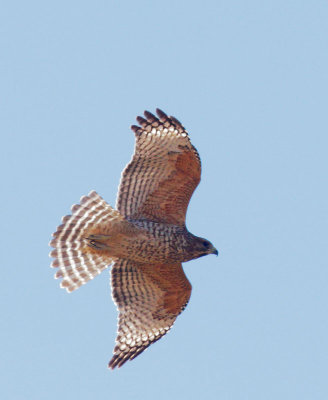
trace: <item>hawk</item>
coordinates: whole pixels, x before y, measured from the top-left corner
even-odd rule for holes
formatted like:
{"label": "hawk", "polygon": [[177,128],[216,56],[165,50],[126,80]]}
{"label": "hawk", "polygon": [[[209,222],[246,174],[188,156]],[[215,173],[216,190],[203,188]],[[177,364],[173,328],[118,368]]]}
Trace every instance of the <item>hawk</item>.
{"label": "hawk", "polygon": [[185,309],[191,295],[191,286],[182,268],[182,263],[209,254],[219,254],[212,243],[205,239],[192,234],[186,229],[185,221],[188,204],[193,193],[200,181],[201,171],[201,162],[197,151],[191,143],[186,130],[177,119],[157,109],[157,117],[147,111],[143,112],[145,117],[137,117],[138,126],[131,126],[136,138],[135,151],[131,161],[123,171],[117,197],[116,210],[109,205],[94,191],[80,199],[80,204],[72,206],[72,214],[64,217],[61,224],[53,235],[50,245],[54,248],[49,255],[54,258],[51,266],[58,269],[54,278],[62,278],[61,287],[72,292],[99,274],[111,264],[111,280],[112,296],[119,312],[117,338],[109,368],[121,367],[126,361],[133,359],[169,331],[179,314]]}

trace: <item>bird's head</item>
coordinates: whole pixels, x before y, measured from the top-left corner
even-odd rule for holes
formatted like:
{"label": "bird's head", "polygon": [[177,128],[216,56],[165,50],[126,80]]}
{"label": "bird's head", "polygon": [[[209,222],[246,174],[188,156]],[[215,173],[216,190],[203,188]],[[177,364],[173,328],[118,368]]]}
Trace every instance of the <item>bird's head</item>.
{"label": "bird's head", "polygon": [[218,250],[214,247],[212,243],[206,239],[199,237],[195,237],[195,239],[193,245],[194,249],[197,254],[196,258],[197,257],[201,257],[206,255],[213,254],[218,255]]}

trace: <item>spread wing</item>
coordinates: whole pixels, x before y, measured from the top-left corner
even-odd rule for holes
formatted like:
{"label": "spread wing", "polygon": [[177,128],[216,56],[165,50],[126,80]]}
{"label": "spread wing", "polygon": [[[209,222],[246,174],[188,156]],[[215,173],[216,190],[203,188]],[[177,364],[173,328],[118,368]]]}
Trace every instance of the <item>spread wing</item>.
{"label": "spread wing", "polygon": [[187,133],[181,123],[173,117],[169,117],[157,108],[158,118],[145,110],[145,119],[139,116],[137,120],[141,127],[132,125],[132,129],[135,133],[136,139],[135,152],[132,159],[123,172],[119,189],[116,207],[123,216],[138,219],[144,219],[183,226],[185,222],[186,211],[191,197],[200,180],[201,172],[201,165],[199,156],[197,151],[191,143]]}
{"label": "spread wing", "polygon": [[178,315],[183,311],[189,300],[191,292],[191,286],[183,271],[181,263],[168,265],[154,265],[140,264],[127,260],[119,260],[114,263],[111,271],[112,287],[112,295],[119,312],[118,331],[113,357],[109,363],[110,368],[120,367],[128,360],[132,360],[150,345],[159,339],[169,331]]}

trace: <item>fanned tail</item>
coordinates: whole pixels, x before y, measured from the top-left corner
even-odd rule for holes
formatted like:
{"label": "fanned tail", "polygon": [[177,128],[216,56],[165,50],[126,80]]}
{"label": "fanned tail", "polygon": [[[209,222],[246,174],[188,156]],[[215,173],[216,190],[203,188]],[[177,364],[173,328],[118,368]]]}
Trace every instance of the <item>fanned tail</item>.
{"label": "fanned tail", "polygon": [[61,224],[53,235],[54,239],[50,242],[50,246],[54,247],[50,254],[54,259],[51,266],[58,269],[54,278],[62,278],[61,287],[71,292],[78,288],[100,273],[110,264],[115,260],[108,255],[98,251],[90,246],[90,238],[88,241],[88,233],[101,223],[107,223],[111,221],[123,219],[119,212],[115,210],[109,205],[93,190],[88,196],[83,196],[80,200],[80,204],[72,206],[72,215],[64,216]]}

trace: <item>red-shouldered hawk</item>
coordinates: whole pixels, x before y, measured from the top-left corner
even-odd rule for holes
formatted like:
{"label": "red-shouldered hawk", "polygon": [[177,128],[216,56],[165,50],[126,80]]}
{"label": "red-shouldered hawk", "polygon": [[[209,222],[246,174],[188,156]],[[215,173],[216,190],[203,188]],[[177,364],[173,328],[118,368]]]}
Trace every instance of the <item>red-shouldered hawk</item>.
{"label": "red-shouldered hawk", "polygon": [[151,344],[159,339],[169,331],[178,315],[184,310],[190,298],[191,286],[183,271],[181,263],[209,254],[218,254],[217,250],[208,240],[195,236],[188,231],[185,225],[186,210],[191,197],[200,180],[201,172],[201,165],[198,153],[191,143],[186,130],[176,118],[167,116],[163,111],[156,109],[158,118],[145,110],[144,117],[136,117],[140,126],[133,125],[131,129],[135,132],[136,142],[135,152],[131,161],[123,171],[115,210],[94,191],[82,197],[79,205],[72,206],[72,215],[63,217],[63,223],[58,227],[50,244],[54,249],[49,255],[54,258],[52,267],[58,268],[54,278],[62,278],[61,286],[69,292],[73,291],[97,275],[112,263],[111,277],[112,295],[119,311],[118,330],[113,356],[109,364],[110,368],[120,367],[128,360],[132,360]]}

